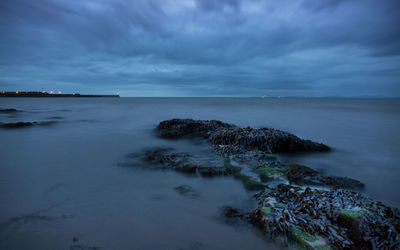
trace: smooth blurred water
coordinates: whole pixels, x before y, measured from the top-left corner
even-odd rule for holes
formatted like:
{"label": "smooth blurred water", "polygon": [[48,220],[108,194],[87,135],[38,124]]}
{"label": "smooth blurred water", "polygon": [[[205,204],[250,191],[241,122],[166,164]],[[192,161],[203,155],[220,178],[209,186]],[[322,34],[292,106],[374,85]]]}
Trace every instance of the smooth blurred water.
{"label": "smooth blurred water", "polygon": [[[187,151],[205,150],[205,145],[197,145],[188,141],[168,141],[156,138],[153,129],[161,120],[175,118],[216,119],[242,126],[270,127],[289,131],[301,137],[325,143],[335,149],[328,153],[297,155],[280,155],[281,161],[304,164],[322,170],[331,175],[347,176],[365,182],[367,195],[400,208],[400,196],[396,193],[400,188],[400,132],[400,99],[312,99],[200,98],[1,98],[0,108],[15,108],[25,111],[14,114],[0,113],[0,122],[33,121],[58,121],[53,125],[10,130],[0,128],[0,249],[68,249],[73,245],[99,246],[103,249],[262,249],[278,247],[262,237],[258,231],[250,227],[233,225],[225,222],[221,215],[221,208],[225,205],[244,207],[253,207],[251,194],[245,191],[241,183],[231,178],[192,178],[169,171],[153,171],[137,168],[121,167],[117,164],[126,162],[128,154],[153,146],[170,146]],[[201,194],[197,200],[180,195],[173,188],[185,184],[190,185]],[[74,237],[80,241],[71,242]]]}

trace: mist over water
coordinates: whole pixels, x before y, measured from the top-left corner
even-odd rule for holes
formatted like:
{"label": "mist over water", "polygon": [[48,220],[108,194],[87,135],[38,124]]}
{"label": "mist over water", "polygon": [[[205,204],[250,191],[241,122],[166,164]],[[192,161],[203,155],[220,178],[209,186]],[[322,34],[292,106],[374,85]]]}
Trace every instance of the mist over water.
{"label": "mist over water", "polygon": [[[205,143],[182,140],[169,141],[157,138],[153,130],[160,121],[173,118],[216,119],[241,126],[268,127],[289,131],[302,138],[322,142],[333,148],[333,152],[313,154],[291,155],[278,155],[282,162],[304,164],[332,175],[345,176],[357,179],[366,184],[366,195],[400,208],[400,198],[397,192],[400,188],[400,132],[400,99],[320,99],[282,98],[278,99],[234,98],[5,98],[0,101],[0,108],[15,108],[23,112],[13,113],[0,113],[0,122],[4,123],[21,121],[56,122],[45,126],[36,126],[19,129],[0,129],[0,249],[68,249],[73,245],[97,246],[103,249],[264,249],[278,246],[265,240],[255,228],[243,225],[231,225],[224,220],[221,209],[225,204],[244,208],[254,206],[250,193],[245,190],[240,182],[229,177],[213,178],[188,177],[171,171],[154,171],[123,165],[129,161],[127,155],[155,146],[173,147],[177,150],[188,152],[209,151]],[[200,193],[200,197],[195,199],[180,195],[173,188],[188,184]]]}

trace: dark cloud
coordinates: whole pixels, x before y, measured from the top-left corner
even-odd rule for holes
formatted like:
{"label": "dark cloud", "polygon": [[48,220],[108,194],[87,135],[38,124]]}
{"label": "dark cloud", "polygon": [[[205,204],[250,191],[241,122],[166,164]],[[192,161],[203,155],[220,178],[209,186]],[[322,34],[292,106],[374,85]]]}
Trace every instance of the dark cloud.
{"label": "dark cloud", "polygon": [[342,4],[347,3],[350,1],[361,1],[359,0],[326,0],[322,1],[316,0],[306,0],[301,4],[306,8],[315,11],[319,11],[327,9],[335,8]]}
{"label": "dark cloud", "polygon": [[151,95],[238,95],[251,96],[270,93],[278,95],[331,95],[332,91],[340,95],[355,95],[358,90],[371,94],[378,92],[390,96],[400,96],[400,13],[400,0],[375,1],[371,0],[331,0],[325,1],[305,0],[301,1],[225,0],[218,1],[208,0],[86,0],[78,1],[56,0],[2,0],[0,4],[0,88],[13,89],[24,89],[57,88],[65,91],[110,92],[122,90],[122,94]]}
{"label": "dark cloud", "polygon": [[201,9],[209,11],[221,11],[225,9],[228,9],[238,11],[240,7],[240,1],[238,0],[221,0],[217,1],[211,0],[196,0],[196,3]]}

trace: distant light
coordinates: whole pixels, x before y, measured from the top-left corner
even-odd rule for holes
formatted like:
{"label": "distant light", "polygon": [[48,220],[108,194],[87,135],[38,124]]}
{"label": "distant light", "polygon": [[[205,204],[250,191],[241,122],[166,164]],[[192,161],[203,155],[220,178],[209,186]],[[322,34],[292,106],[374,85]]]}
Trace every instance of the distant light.
{"label": "distant light", "polygon": [[62,92],[60,91],[58,91],[58,94],[62,94]]}
{"label": "distant light", "polygon": [[75,95],[75,93],[71,94],[74,95]]}
{"label": "distant light", "polygon": [[50,90],[50,94],[53,94],[55,92],[51,91]]}
{"label": "distant light", "polygon": [[16,94],[19,94],[19,91],[16,91]]}

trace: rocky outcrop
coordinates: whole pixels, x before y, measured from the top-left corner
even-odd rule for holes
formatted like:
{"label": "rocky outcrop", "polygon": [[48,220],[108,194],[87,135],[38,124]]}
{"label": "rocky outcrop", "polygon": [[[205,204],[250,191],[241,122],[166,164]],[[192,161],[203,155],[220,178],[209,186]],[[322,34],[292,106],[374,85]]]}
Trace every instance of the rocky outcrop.
{"label": "rocky outcrop", "polygon": [[173,153],[170,149],[162,148],[156,148],[156,149],[145,150],[142,160],[152,164],[151,165],[152,167],[158,169],[171,169],[180,172],[190,174],[196,174],[207,177],[226,175],[235,175],[240,173],[240,168],[234,166],[230,164],[230,159],[228,158],[214,157],[206,158],[195,157],[189,154],[185,153]]}
{"label": "rocky outcrop", "polygon": [[[330,150],[326,145],[299,138],[287,132],[266,128],[257,129],[251,128],[240,128],[234,125],[213,120],[207,121],[184,119],[172,119],[160,123],[157,128],[160,137],[167,138],[197,137],[206,139],[213,146],[211,150],[215,153],[207,156],[184,153],[164,148],[149,149],[138,156],[147,168],[175,170],[179,172],[203,177],[224,176],[231,176],[241,182],[247,190],[252,191],[259,206],[247,212],[233,207],[225,207],[223,212],[229,221],[250,222],[263,229],[265,233],[276,239],[281,239],[285,242],[296,241],[297,245],[305,249],[399,249],[400,214],[398,209],[392,208],[368,198],[355,190],[362,189],[365,185],[356,180],[347,177],[327,176],[317,170],[301,165],[287,165],[278,161],[275,152],[305,152]],[[174,188],[177,192],[188,197],[199,197],[195,190],[186,184]],[[259,193],[254,194],[258,189]]]}
{"label": "rocky outcrop", "polygon": [[20,111],[13,108],[8,108],[6,109],[0,109],[0,113],[13,113],[20,112]]}
{"label": "rocky outcrop", "polygon": [[330,176],[326,176],[322,175],[319,171],[317,171],[305,166],[295,164],[290,166],[287,170],[287,175],[289,182],[294,184],[301,185],[325,186],[329,186],[335,188],[358,189],[364,189],[364,184],[359,181],[346,177]]}
{"label": "rocky outcrop", "polygon": [[381,203],[372,200],[356,192],[347,190],[320,190],[307,188],[303,190],[296,190],[289,185],[280,184],[274,188],[268,188],[254,196],[259,203],[258,207],[247,216],[249,220],[265,229],[269,234],[282,234],[302,242],[308,246],[307,248],[318,249],[313,243],[317,241],[320,246],[327,245],[340,249],[346,248],[357,249],[397,249],[400,245],[398,239],[400,231],[400,214],[398,209],[388,207]]}
{"label": "rocky outcrop", "polygon": [[187,136],[194,136],[207,138],[210,132],[218,130],[222,128],[231,128],[236,126],[230,124],[215,120],[203,120],[181,119],[170,119],[172,120],[167,120],[160,122],[156,129],[159,131],[159,136],[165,138],[179,138]]}
{"label": "rocky outcrop", "polygon": [[34,126],[34,125],[45,126],[54,125],[52,124],[58,123],[55,121],[47,121],[43,122],[24,122],[6,123],[0,124],[1,128],[10,129],[24,128]]}
{"label": "rocky outcrop", "polygon": [[267,128],[263,128],[257,129],[248,127],[246,128],[240,128],[234,125],[214,120],[173,119],[161,122],[157,127],[160,136],[164,138],[178,138],[188,136],[192,136],[206,138],[213,145],[217,147],[221,153],[226,155],[245,152],[252,150],[260,150],[269,153],[279,153],[284,152],[288,153],[301,152],[329,151],[329,147],[321,143],[314,142],[309,140],[304,140],[288,132]]}
{"label": "rocky outcrop", "polygon": [[19,128],[30,127],[36,124],[33,122],[17,122],[15,123],[5,123],[1,124],[1,127],[4,128],[12,129],[13,128]]}

